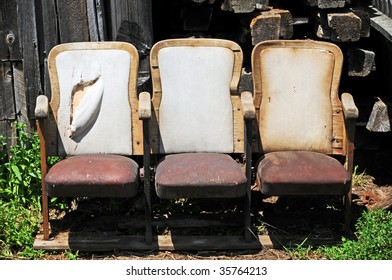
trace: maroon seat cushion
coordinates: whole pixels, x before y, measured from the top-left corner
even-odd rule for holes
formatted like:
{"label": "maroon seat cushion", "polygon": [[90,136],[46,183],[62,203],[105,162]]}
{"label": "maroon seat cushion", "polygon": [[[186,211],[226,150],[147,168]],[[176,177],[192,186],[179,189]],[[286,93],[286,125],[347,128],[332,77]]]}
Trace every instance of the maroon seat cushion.
{"label": "maroon seat cushion", "polygon": [[100,155],[86,155],[74,156],[61,161],[54,165],[49,171],[45,179],[46,187],[49,196],[60,197],[75,197],[79,196],[90,197],[129,197],[133,196],[137,193],[138,179],[138,166],[136,162],[131,159],[124,156],[116,155]]}
{"label": "maroon seat cushion", "polygon": [[337,160],[327,155],[313,152],[291,151],[285,152],[273,152],[265,155],[258,165],[257,174],[257,180],[262,192],[267,195],[345,195],[349,190],[351,175],[347,172],[342,164]]}
{"label": "maroon seat cushion", "polygon": [[245,195],[246,187],[246,177],[244,171],[239,164],[228,155],[211,153],[187,153],[183,154],[168,155],[159,163],[156,170],[155,185],[158,197],[167,199],[174,198],[225,198],[240,197]]}

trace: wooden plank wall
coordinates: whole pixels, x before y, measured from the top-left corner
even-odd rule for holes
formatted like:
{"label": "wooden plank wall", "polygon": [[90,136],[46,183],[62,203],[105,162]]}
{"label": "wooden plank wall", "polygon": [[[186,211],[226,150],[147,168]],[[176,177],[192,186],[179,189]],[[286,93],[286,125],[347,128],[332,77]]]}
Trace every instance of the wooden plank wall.
{"label": "wooden plank wall", "polygon": [[[0,1],[0,134],[6,136],[9,143],[12,143],[15,132],[15,122],[20,121],[26,123],[31,131],[35,131],[34,112],[36,95],[44,94],[51,98],[50,85],[47,68],[47,56],[53,46],[62,43],[84,41],[91,41],[116,40],[130,42],[137,47],[140,57],[140,62],[138,88],[139,92],[143,90],[151,91],[148,54],[154,42],[152,18],[152,0],[36,0],[32,1],[18,0]],[[392,17],[392,0],[373,0],[373,5],[379,10]]]}
{"label": "wooden plank wall", "polygon": [[[7,137],[8,144],[14,143],[15,139],[15,121],[24,121],[28,120],[29,111],[27,106],[28,98],[26,98],[25,74],[23,72],[23,54],[31,50],[28,45],[26,51],[22,47],[24,44],[23,40],[28,36],[34,36],[34,30],[25,36],[20,36],[20,30],[26,26],[33,16],[33,10],[28,13],[17,9],[19,5],[25,6],[30,4],[30,2],[22,3],[18,0],[0,1],[0,60],[1,58],[0,72],[0,133]],[[27,68],[26,75],[33,66],[34,60]],[[31,80],[31,85],[35,82]],[[31,52],[29,55],[34,56]],[[30,87],[28,92],[31,92]]]}
{"label": "wooden plank wall", "polygon": [[141,59],[139,90],[149,90],[149,73],[148,54],[153,42],[151,0],[116,0],[112,1],[96,0],[37,0],[33,1],[17,0],[8,0],[0,2],[0,135],[6,136],[8,144],[13,144],[15,133],[15,122],[20,121],[26,123],[30,131],[35,131],[34,111],[36,97],[40,94],[51,96],[47,65],[47,56],[52,48],[56,45],[62,43],[85,41],[100,41],[113,40],[126,41],[132,43],[138,48]]}
{"label": "wooden plank wall", "polygon": [[109,36],[111,40],[125,41],[133,44],[138,49],[140,58],[138,87],[139,91],[147,90],[151,92],[149,70],[149,61],[148,56],[153,43],[152,14],[152,0],[114,0],[109,2],[106,10],[111,12],[109,13],[110,23]]}

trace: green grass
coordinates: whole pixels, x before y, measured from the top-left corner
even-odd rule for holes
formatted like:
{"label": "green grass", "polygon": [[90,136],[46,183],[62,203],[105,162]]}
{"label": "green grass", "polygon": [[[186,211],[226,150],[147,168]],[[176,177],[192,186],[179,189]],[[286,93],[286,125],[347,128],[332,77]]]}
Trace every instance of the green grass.
{"label": "green grass", "polygon": [[379,209],[369,212],[363,212],[356,224],[355,239],[349,239],[343,236],[341,243],[333,246],[321,246],[317,248],[309,245],[305,245],[307,239],[304,239],[302,243],[291,246],[283,247],[286,252],[294,259],[299,260],[319,259],[342,260],[392,260],[392,213],[384,209]]}
{"label": "green grass", "polygon": [[[15,258],[28,259],[41,259],[44,255],[43,251],[33,249],[33,244],[35,235],[39,228],[41,217],[41,180],[39,139],[36,133],[30,134],[26,132],[24,124],[18,123],[16,126],[17,137],[15,145],[8,147],[3,136],[0,136],[0,259],[11,259]],[[51,163],[57,162],[57,158],[52,158]]]}
{"label": "green grass", "polygon": [[389,211],[382,209],[372,211],[363,213],[356,223],[356,240],[351,240],[346,238],[342,238],[342,243],[332,247],[323,247],[318,249],[318,253],[324,254],[328,259],[339,260],[392,260],[392,215]]}

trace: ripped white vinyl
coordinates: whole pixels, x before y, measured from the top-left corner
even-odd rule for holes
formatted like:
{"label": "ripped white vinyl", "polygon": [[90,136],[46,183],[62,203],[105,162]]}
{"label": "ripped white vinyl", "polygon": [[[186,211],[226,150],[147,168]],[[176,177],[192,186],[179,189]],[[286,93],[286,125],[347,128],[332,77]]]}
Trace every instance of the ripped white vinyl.
{"label": "ripped white vinyl", "polygon": [[103,153],[132,154],[131,123],[131,110],[129,100],[128,85],[131,57],[126,51],[120,50],[70,50],[59,54],[56,58],[56,62],[60,91],[60,105],[58,111],[58,126],[61,144],[67,155],[73,155],[89,153]]}

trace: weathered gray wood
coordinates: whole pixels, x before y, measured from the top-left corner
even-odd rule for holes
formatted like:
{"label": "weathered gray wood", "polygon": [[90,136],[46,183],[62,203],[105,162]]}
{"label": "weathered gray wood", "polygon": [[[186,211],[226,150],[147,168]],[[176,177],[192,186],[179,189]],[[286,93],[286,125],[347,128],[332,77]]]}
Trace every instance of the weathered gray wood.
{"label": "weathered gray wood", "polygon": [[13,78],[12,63],[8,62],[2,62],[0,65],[0,121],[8,120],[8,121],[16,119],[15,110],[14,94],[13,85]]}
{"label": "weathered gray wood", "polygon": [[256,0],[225,0],[222,5],[222,9],[225,11],[234,11],[234,13],[249,13],[254,11],[256,7]]}
{"label": "weathered gray wood", "polygon": [[289,10],[277,9],[272,9],[271,12],[275,14],[277,14],[281,16],[280,23],[280,27],[279,38],[282,39],[291,39],[291,38],[293,35],[293,18]]}
{"label": "weathered gray wood", "polygon": [[107,39],[107,33],[105,15],[104,0],[95,0],[96,9],[96,13],[98,29],[99,40],[102,41],[108,40]]}
{"label": "weathered gray wood", "polygon": [[157,251],[206,250],[254,250],[277,249],[288,245],[304,243],[305,246],[312,245],[332,245],[340,242],[333,232],[327,232],[318,236],[312,235],[308,236],[287,234],[285,235],[261,235],[253,236],[251,242],[246,242],[242,236],[179,236],[172,234],[154,236],[152,244],[146,244],[142,235],[119,235],[115,232],[85,232],[81,233],[61,232],[52,239],[47,241],[43,240],[42,234],[37,235],[33,245],[33,249],[52,250],[93,251],[99,252],[118,250],[142,251],[151,250]]}
{"label": "weathered gray wood", "polygon": [[327,15],[328,24],[331,29],[331,40],[338,42],[351,42],[358,41],[361,37],[361,20],[358,16],[351,12],[347,13],[331,13]]}
{"label": "weathered gray wood", "polygon": [[90,37],[90,41],[104,41],[106,38],[106,30],[104,24],[105,24],[104,17],[104,9],[103,4],[104,4],[102,0],[86,0],[86,6],[88,22],[89,33]]}
{"label": "weathered gray wood", "polygon": [[86,5],[88,24],[90,39],[90,41],[99,41],[98,23],[97,19],[96,8],[95,0],[86,0]]}
{"label": "weathered gray wood", "polygon": [[280,28],[281,16],[278,14],[267,12],[262,12],[261,14],[253,19],[250,24],[252,40],[252,45],[255,45],[262,41],[279,39],[280,32]]}
{"label": "weathered gray wood", "polygon": [[367,122],[366,127],[369,131],[376,132],[390,132],[391,128],[388,111],[388,107],[380,98],[376,98],[378,99],[373,106],[372,111]]}
{"label": "weathered gray wood", "polygon": [[42,80],[43,86],[42,84],[43,93],[50,99],[51,95],[51,91],[47,63],[47,57],[50,51],[53,47],[59,43],[59,31],[57,22],[56,17],[56,6],[55,4],[56,0],[42,0],[36,2],[37,6],[37,18],[39,46],[39,53],[41,69],[41,73],[43,76]]}
{"label": "weathered gray wood", "polygon": [[[12,65],[13,71],[14,86],[15,106],[17,114],[17,120],[22,123],[29,124],[28,108],[26,92],[24,72],[23,71],[23,67],[22,63],[13,63],[13,67]],[[29,129],[29,127],[26,128]]]}
{"label": "weathered gray wood", "polygon": [[252,40],[252,44],[255,45],[260,42],[268,40],[285,39],[290,39],[293,35],[293,18],[290,11],[281,9],[273,9],[261,12],[261,14],[253,19],[250,24]]}
{"label": "weathered gray wood", "polygon": [[16,0],[11,0],[9,1],[0,1],[0,80],[0,135],[4,136],[8,146],[15,144],[16,131],[13,124],[16,118],[13,82],[13,62],[20,62],[22,57],[19,46],[19,41],[17,19],[17,4]]}
{"label": "weathered gray wood", "polygon": [[360,32],[361,37],[369,37],[370,35],[370,17],[369,13],[361,8],[351,8],[350,11],[352,12],[361,19],[361,34]]}
{"label": "weathered gray wood", "polygon": [[137,48],[140,56],[139,68],[138,91],[151,91],[149,80],[150,82],[149,67],[149,61],[148,56],[151,48],[154,41],[153,37],[152,20],[152,0],[115,0],[110,2],[110,18],[111,20],[109,24],[111,32],[109,40],[123,41],[131,43]]}
{"label": "weathered gray wood", "polygon": [[351,42],[358,41],[361,37],[362,27],[362,23],[360,18],[352,12],[339,12],[329,13],[323,10],[322,10],[312,15],[312,21],[313,27],[318,38],[327,39],[336,42]]}
{"label": "weathered gray wood", "polygon": [[336,8],[341,8],[345,6],[345,0],[305,0],[305,3],[311,7],[317,7],[321,9]]}
{"label": "weathered gray wood", "polygon": [[[21,61],[21,55],[19,45],[19,41],[17,19],[17,4],[15,0],[8,1],[0,1],[0,35],[2,39],[0,41],[0,60],[1,58],[0,67],[0,121],[12,121],[16,119],[15,103],[13,83],[13,62]],[[5,124],[0,132],[4,136],[12,134],[10,129],[13,129]]]}
{"label": "weathered gray wood", "polygon": [[110,21],[111,33],[110,40],[117,40],[126,41],[134,44],[139,51],[144,56],[148,54],[149,48],[151,48],[153,42],[152,17],[152,7],[151,0],[115,0],[110,2],[111,22]]}
{"label": "weathered gray wood", "polygon": [[376,70],[375,59],[375,53],[372,51],[370,51],[358,48],[349,48],[347,52],[348,58],[348,76],[355,76],[364,77],[368,76],[371,72]]}
{"label": "weathered gray wood", "polygon": [[[25,109],[28,119],[34,119],[35,98],[42,92],[40,70],[38,51],[38,42],[35,9],[35,5],[33,1],[28,1],[18,0],[18,11],[19,35],[23,52],[23,68],[17,68],[21,77],[23,75],[23,79],[18,80],[16,85],[24,90],[17,92],[21,96],[15,97],[21,106],[25,106],[23,102],[26,102],[27,108],[16,108],[23,115]],[[29,29],[29,33],[25,31]],[[23,80],[24,78],[24,86],[23,84]]]}
{"label": "weathered gray wood", "polygon": [[0,59],[21,60],[22,58],[18,33],[17,0],[8,0],[6,1],[0,1],[0,55]]}
{"label": "weathered gray wood", "polygon": [[15,122],[11,122],[6,120],[0,120],[0,135],[4,136],[5,137],[5,141],[8,147],[9,147],[16,144],[16,130],[14,126]]}
{"label": "weathered gray wood", "polygon": [[90,40],[89,31],[89,26],[88,22],[86,0],[57,0],[57,12],[59,27],[60,42],[63,43],[71,42],[88,41]]}

